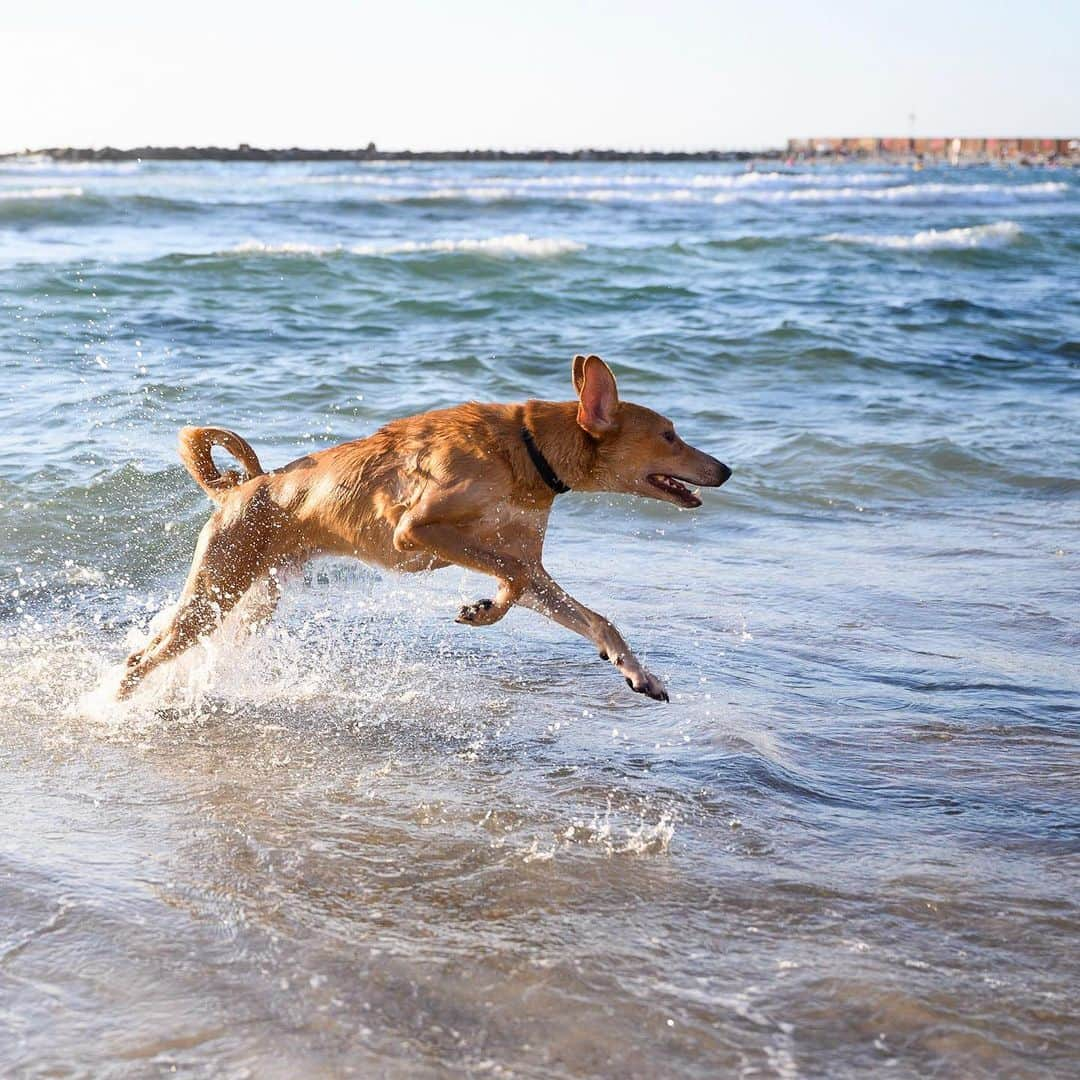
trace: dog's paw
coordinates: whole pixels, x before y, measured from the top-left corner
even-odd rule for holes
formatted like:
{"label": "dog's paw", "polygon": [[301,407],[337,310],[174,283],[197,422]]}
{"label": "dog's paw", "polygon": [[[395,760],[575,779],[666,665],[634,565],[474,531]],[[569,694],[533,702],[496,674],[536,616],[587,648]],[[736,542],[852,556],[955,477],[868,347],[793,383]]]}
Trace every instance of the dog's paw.
{"label": "dog's paw", "polygon": [[474,626],[481,626],[490,625],[502,618],[506,611],[498,606],[490,599],[483,599],[471,604],[465,605],[461,608],[455,621],[462,624]]}
{"label": "dog's paw", "polygon": [[643,669],[631,675],[626,676],[627,685],[637,693],[642,693],[655,700],[665,702],[670,702],[669,695],[663,683],[660,679]]}
{"label": "dog's paw", "polygon": [[120,681],[115,693],[116,700],[123,701],[127,699],[133,694],[139,683],[138,676],[130,672]]}

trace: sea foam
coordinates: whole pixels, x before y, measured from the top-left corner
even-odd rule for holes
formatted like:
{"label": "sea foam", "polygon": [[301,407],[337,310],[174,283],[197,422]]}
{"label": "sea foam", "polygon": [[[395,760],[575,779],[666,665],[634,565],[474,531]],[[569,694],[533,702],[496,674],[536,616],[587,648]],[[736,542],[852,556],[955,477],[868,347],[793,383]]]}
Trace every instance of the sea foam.
{"label": "sea foam", "polygon": [[541,258],[582,251],[585,244],[563,238],[553,238],[531,237],[523,232],[482,239],[440,240],[425,242],[405,242],[385,244],[355,245],[349,249],[353,254],[380,256],[387,255],[430,252],[441,253],[454,252]]}
{"label": "sea foam", "polygon": [[374,201],[388,204],[456,201],[467,202],[560,201],[606,203],[710,203],[719,205],[748,203],[766,205],[782,203],[820,204],[865,202],[946,204],[962,202],[1004,204],[1056,198],[1068,192],[1068,183],[1056,181],[1006,185],[983,183],[893,183],[895,176],[872,181],[868,176],[848,177],[842,186],[822,176],[814,187],[782,174],[748,174],[702,179],[689,178],[680,186],[658,182],[653,191],[627,177],[605,178],[604,184],[571,182],[573,178],[566,178],[564,183],[479,183],[468,186],[415,187],[393,191],[381,190],[369,197]]}
{"label": "sea foam", "polygon": [[485,238],[443,239],[427,241],[373,242],[348,246],[344,245],[324,246],[293,242],[271,244],[258,241],[249,241],[231,249],[230,254],[300,255],[316,257],[349,254],[373,257],[384,257],[402,254],[451,253],[481,254],[499,257],[546,258],[585,250],[584,244],[565,238],[532,237],[524,233],[516,233]]}
{"label": "sea foam", "polygon": [[25,189],[0,189],[0,200],[40,200],[81,197],[84,193],[82,187],[72,186],[43,186]]}
{"label": "sea foam", "polygon": [[885,187],[850,186],[842,187],[818,187],[790,190],[758,192],[745,196],[724,192],[714,196],[713,202],[725,203],[747,198],[762,202],[842,203],[851,201],[948,203],[965,201],[998,203],[1051,198],[1064,194],[1069,188],[1065,182],[1048,181],[1038,183],[1007,185],[951,183],[920,183],[896,185]]}
{"label": "sea foam", "polygon": [[965,249],[1002,246],[1016,242],[1023,235],[1020,226],[1011,220],[980,225],[939,230],[935,229],[923,230],[910,235],[898,234],[883,234],[833,233],[822,237],[827,242],[831,242],[900,250],[936,250]]}
{"label": "sea foam", "polygon": [[506,173],[475,178],[470,185],[463,187],[447,185],[443,179],[412,175],[373,176],[359,173],[340,173],[303,177],[298,183],[318,185],[343,185],[406,188],[413,189],[407,197],[436,197],[453,198],[471,195],[479,198],[494,193],[502,197],[515,192],[523,196],[529,190],[612,188],[728,188],[832,186],[880,186],[897,182],[902,174],[895,171],[832,174],[822,171],[798,173],[794,172],[749,170],[737,173],[698,173],[690,177],[680,174],[669,176],[658,173],[555,173],[536,176],[523,176]]}

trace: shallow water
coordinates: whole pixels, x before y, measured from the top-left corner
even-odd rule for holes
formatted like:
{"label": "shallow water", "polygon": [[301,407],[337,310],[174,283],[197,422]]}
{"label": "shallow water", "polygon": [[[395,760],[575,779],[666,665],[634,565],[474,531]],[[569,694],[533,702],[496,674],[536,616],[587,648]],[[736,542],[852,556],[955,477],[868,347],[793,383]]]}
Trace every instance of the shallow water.
{"label": "shallow water", "polygon": [[[1068,1076],[1077,1070],[1078,683],[1077,572],[1080,561],[1080,197],[1071,172],[812,167],[747,174],[719,166],[445,166],[57,165],[0,165],[0,675],[4,829],[0,835],[0,1071],[19,1075],[430,1076]],[[180,584],[207,505],[174,456],[182,423],[224,423],[249,437],[267,466],[373,430],[388,418],[463,400],[569,396],[569,358],[598,351],[615,366],[624,396],[658,406],[736,474],[695,513],[623,498],[572,495],[557,501],[546,559],[556,579],[614,620],[673,692],[668,707],[635,697],[585,643],[521,610],[487,631],[454,625],[457,606],[489,592],[484,580],[454,569],[410,579],[327,561],[294,581],[274,626],[252,640],[226,629],[121,709],[106,692],[117,663]]]}

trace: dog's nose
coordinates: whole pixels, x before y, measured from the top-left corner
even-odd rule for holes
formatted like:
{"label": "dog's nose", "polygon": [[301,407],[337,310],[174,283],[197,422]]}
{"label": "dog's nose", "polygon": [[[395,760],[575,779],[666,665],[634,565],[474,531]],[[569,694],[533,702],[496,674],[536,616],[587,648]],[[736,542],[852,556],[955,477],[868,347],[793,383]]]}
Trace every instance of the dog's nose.
{"label": "dog's nose", "polygon": [[722,486],[732,476],[732,469],[723,463],[717,462],[717,479],[714,486]]}

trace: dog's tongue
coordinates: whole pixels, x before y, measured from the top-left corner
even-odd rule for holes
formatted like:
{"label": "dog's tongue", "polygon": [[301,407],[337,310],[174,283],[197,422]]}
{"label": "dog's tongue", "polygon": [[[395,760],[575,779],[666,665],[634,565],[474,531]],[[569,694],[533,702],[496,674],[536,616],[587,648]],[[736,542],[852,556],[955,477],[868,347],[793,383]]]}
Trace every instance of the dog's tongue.
{"label": "dog's tongue", "polygon": [[701,505],[701,499],[680,481],[673,477],[665,474],[658,474],[653,477],[654,481],[658,486],[676,496],[686,508],[694,508]]}
{"label": "dog's tongue", "polygon": [[677,484],[679,489],[678,493],[687,508],[695,508],[701,505],[702,501],[695,491],[693,491],[681,484]]}

